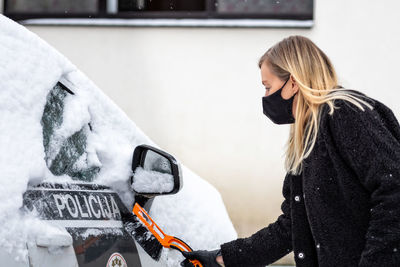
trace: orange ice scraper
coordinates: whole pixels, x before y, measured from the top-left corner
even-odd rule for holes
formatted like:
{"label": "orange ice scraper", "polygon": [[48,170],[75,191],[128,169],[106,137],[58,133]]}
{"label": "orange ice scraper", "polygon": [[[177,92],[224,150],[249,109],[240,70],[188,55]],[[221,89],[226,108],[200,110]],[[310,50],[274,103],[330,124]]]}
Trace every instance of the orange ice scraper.
{"label": "orange ice scraper", "polygon": [[[168,248],[172,248],[182,252],[183,251],[189,252],[193,251],[191,247],[183,241],[176,237],[170,236],[165,234],[161,229],[153,220],[143,208],[137,203],[133,207],[133,212],[148,229],[156,238],[160,242],[163,247]],[[196,267],[203,267],[199,260],[189,260]]]}

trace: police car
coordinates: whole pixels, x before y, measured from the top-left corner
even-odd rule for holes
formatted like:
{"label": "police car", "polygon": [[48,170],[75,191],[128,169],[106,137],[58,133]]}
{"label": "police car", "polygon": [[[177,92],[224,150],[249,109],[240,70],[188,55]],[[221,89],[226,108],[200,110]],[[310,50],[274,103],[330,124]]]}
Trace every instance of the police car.
{"label": "police car", "polygon": [[[85,130],[71,137],[59,151],[48,167],[54,174],[68,174],[75,178],[76,183],[42,183],[28,188],[24,195],[24,208],[28,211],[35,211],[40,218],[65,230],[37,238],[36,244],[29,247],[29,266],[45,267],[50,266],[78,266],[82,267],[99,266],[113,267],[142,266],[163,266],[152,255],[145,251],[139,242],[141,237],[135,236],[135,229],[127,229],[126,225],[132,222],[132,213],[121,200],[116,192],[109,187],[91,182],[100,168],[79,169],[73,166],[85,150],[86,140]],[[137,182],[132,175],[130,181],[135,200],[150,211],[153,198],[159,195],[172,194],[177,193],[182,186],[182,179],[180,167],[174,157],[163,151],[147,145],[140,145],[135,148],[132,158],[132,173],[138,168],[145,170],[147,175]],[[50,140],[55,132],[54,128],[62,115],[62,101],[68,95],[74,94],[67,81],[62,80],[53,87],[49,94],[42,118],[45,151],[50,154]],[[158,178],[164,173],[165,181],[160,181],[157,185],[151,182]],[[91,127],[88,125],[89,132]]]}
{"label": "police car", "polygon": [[[0,127],[2,142],[0,148],[0,187],[2,191],[0,195],[0,222],[2,226],[0,233],[0,266],[30,267],[79,266],[83,267],[176,266],[183,258],[178,252],[170,250],[163,251],[164,258],[160,258],[153,237],[146,232],[140,231],[132,211],[133,204],[138,203],[161,223],[169,234],[178,236],[195,248],[207,249],[237,237],[219,193],[212,186],[183,166],[182,170],[185,174],[185,188],[182,187],[182,175],[180,167],[174,157],[161,150],[106,96],[81,72],[61,54],[26,28],[0,15],[0,49],[1,67],[0,78],[1,98],[0,113],[2,117]],[[28,223],[35,221],[31,217],[40,222],[42,232]],[[215,218],[219,223],[210,222],[209,217]]]}

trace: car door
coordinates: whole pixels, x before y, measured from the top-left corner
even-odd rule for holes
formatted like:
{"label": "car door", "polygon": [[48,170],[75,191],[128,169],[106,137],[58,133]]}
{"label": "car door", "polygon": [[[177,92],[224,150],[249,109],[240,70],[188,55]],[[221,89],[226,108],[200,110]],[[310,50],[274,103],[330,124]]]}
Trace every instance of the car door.
{"label": "car door", "polygon": [[[78,265],[82,267],[109,266],[117,267],[136,266],[142,266],[136,244],[132,236],[125,230],[122,218],[124,214],[130,212],[124,205],[117,194],[108,187],[91,184],[45,184],[47,183],[28,188],[24,195],[24,207],[30,211],[34,210],[42,220],[46,220],[50,224],[65,228],[72,238],[73,242],[73,248]],[[58,258],[63,257],[63,255],[58,255]]]}

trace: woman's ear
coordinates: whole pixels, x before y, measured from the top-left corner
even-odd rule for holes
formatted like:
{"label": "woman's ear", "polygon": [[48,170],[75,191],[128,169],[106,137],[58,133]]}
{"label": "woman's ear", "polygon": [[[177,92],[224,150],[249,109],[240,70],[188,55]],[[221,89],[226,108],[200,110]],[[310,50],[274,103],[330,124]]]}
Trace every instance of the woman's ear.
{"label": "woman's ear", "polygon": [[291,84],[291,88],[293,92],[293,94],[297,93],[299,89],[298,85],[296,81],[292,75],[290,76]]}

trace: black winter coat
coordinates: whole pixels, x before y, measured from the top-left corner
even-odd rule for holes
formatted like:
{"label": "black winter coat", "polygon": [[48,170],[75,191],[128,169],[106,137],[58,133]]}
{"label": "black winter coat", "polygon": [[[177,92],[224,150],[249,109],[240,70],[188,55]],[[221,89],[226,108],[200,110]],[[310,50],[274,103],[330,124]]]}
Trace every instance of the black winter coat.
{"label": "black winter coat", "polygon": [[[226,267],[241,266],[264,266],[274,262],[294,250],[296,266],[313,267],[313,266],[332,267],[356,266],[361,267],[400,267],[400,126],[392,111],[388,107],[376,100],[369,97],[366,100],[374,106],[373,111],[364,105],[365,112],[345,100],[334,100],[337,107],[332,115],[328,115],[329,107],[325,104],[322,108],[320,126],[315,145],[310,155],[305,159],[303,171],[298,175],[286,174],[282,191],[284,198],[281,208],[283,213],[274,222],[247,238],[241,238],[221,245],[221,251]],[[363,96],[367,96],[357,91]]]}

